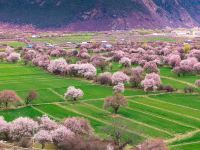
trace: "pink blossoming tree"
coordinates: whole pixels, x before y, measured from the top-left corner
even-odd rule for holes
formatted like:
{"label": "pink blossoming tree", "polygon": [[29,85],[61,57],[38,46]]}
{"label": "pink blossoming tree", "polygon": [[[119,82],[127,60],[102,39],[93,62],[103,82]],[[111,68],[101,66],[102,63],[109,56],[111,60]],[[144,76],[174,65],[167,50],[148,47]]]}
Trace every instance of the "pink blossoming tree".
{"label": "pink blossoming tree", "polygon": [[196,80],[195,85],[199,87],[200,87],[200,80]]}
{"label": "pink blossoming tree", "polygon": [[75,134],[69,129],[63,126],[61,126],[59,127],[53,131],[52,132],[52,139],[54,143],[58,146],[62,143],[66,141],[63,141],[67,139],[66,138],[70,140],[70,139],[74,138]]}
{"label": "pink blossoming tree", "polygon": [[34,140],[42,145],[42,149],[46,148],[45,147],[45,143],[53,142],[52,141],[52,136],[49,131],[43,130],[41,130],[34,135]]}
{"label": "pink blossoming tree", "polygon": [[89,122],[86,120],[82,118],[72,117],[73,118],[69,118],[65,119],[64,123],[62,124],[67,128],[71,130],[71,131],[78,135],[91,135],[93,134],[93,130]]}
{"label": "pink blossoming tree", "polygon": [[17,94],[15,91],[9,90],[4,90],[0,92],[0,104],[5,104],[6,108],[7,108],[9,103],[15,103],[20,101],[21,99]]}
{"label": "pink blossoming tree", "polygon": [[168,61],[169,65],[173,67],[178,66],[179,66],[181,61],[181,57],[179,55],[173,54],[171,55],[169,55]]}
{"label": "pink blossoming tree", "polygon": [[144,66],[143,65],[143,70],[144,68],[145,72],[150,73],[154,73],[152,72],[158,73],[159,71],[159,70],[156,63],[153,61],[149,61],[151,62],[146,62]]}
{"label": "pink blossoming tree", "polygon": [[161,84],[161,80],[159,75],[155,73],[150,73],[152,74],[148,74],[144,77],[146,78],[141,82],[141,84],[144,88],[144,92],[145,90],[146,92],[152,90],[154,90],[154,92],[157,88],[158,90],[158,88]]}
{"label": "pink blossoming tree", "polygon": [[113,87],[114,92],[117,93],[123,93],[125,89],[125,88],[123,83],[119,83]]}
{"label": "pink blossoming tree", "polygon": [[10,123],[9,125],[9,123],[5,121],[3,117],[0,117],[0,135],[3,136],[4,139],[7,140],[8,140],[9,132],[10,129],[9,128]]}
{"label": "pink blossoming tree", "polygon": [[126,67],[130,67],[131,65],[131,60],[129,58],[125,57],[121,58],[119,62],[122,66]]}
{"label": "pink blossoming tree", "polygon": [[121,94],[120,93],[116,93],[114,96],[106,98],[104,102],[104,108],[106,109],[111,108],[113,109],[115,114],[116,114],[121,106],[125,106],[127,105],[127,101],[125,97]]}
{"label": "pink blossoming tree", "polygon": [[193,69],[195,73],[200,74],[200,62],[196,63],[193,67]]}
{"label": "pink blossoming tree", "polygon": [[50,131],[55,129],[59,126],[58,125],[55,121],[50,119],[47,115],[45,115],[41,117],[39,121],[39,127],[41,130],[45,130]]}
{"label": "pink blossoming tree", "polygon": [[38,123],[29,118],[25,118],[21,117],[13,121],[10,125],[10,135],[13,140],[18,141],[22,138],[31,137],[35,134],[34,133],[38,130]]}
{"label": "pink blossoming tree", "polygon": [[12,52],[12,54],[11,52],[7,58],[7,61],[10,62],[14,63],[18,62],[21,58],[20,59],[20,54],[15,52]]}
{"label": "pink blossoming tree", "polygon": [[7,55],[8,54],[4,52],[0,52],[0,61],[6,60],[5,59]]}
{"label": "pink blossoming tree", "polygon": [[137,67],[133,69],[132,74],[130,79],[130,83],[131,83],[133,87],[138,87],[141,82],[144,78],[144,69],[141,67]]}
{"label": "pink blossoming tree", "polygon": [[57,74],[65,74],[67,71],[67,63],[65,59],[61,58],[53,60],[51,60],[49,65],[47,69],[48,69],[49,72]]}
{"label": "pink blossoming tree", "polygon": [[100,74],[99,75],[97,78],[97,82],[104,85],[112,85],[112,74],[109,72],[105,72]]}
{"label": "pink blossoming tree", "polygon": [[130,78],[130,77],[125,74],[124,73],[119,71],[120,72],[115,72],[112,76],[112,81],[114,85],[115,83],[115,85],[119,83],[124,83],[129,82]]}
{"label": "pink blossoming tree", "polygon": [[75,101],[80,98],[83,97],[84,94],[82,90],[80,89],[75,88],[74,86],[69,86],[71,87],[68,87],[67,91],[64,95],[65,100],[67,98],[73,99],[71,100]]}

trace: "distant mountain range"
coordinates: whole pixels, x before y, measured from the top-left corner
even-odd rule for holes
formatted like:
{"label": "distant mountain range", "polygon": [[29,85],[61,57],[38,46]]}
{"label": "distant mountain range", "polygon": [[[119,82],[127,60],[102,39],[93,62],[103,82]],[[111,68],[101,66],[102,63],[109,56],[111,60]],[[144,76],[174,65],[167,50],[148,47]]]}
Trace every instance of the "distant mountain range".
{"label": "distant mountain range", "polygon": [[192,27],[200,25],[200,0],[0,0],[0,22],[12,23],[17,24],[31,24],[38,28],[56,28],[60,27],[65,28],[72,31],[89,31],[112,30],[116,30],[136,28],[154,28],[177,27]]}

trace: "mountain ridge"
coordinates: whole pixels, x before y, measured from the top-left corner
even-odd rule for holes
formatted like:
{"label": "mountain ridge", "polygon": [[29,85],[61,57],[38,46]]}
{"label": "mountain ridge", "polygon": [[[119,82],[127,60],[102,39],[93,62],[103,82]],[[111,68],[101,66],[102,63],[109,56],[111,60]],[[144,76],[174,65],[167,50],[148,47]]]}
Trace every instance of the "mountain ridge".
{"label": "mountain ridge", "polygon": [[134,28],[154,28],[177,27],[194,27],[200,25],[200,0],[191,1],[189,0],[170,0],[170,2],[167,0],[98,0],[14,0],[10,1],[4,0],[0,0],[0,21],[3,22],[22,25],[27,24],[31,24],[38,28],[58,28],[62,27],[72,31],[91,31],[114,30],[122,30]]}

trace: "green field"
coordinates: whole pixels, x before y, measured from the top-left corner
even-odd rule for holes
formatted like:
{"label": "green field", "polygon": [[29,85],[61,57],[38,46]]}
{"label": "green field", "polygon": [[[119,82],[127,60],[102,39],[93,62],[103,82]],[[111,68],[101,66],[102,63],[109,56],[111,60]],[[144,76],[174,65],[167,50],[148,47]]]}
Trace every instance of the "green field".
{"label": "green field", "polygon": [[67,42],[73,42],[78,43],[90,41],[94,35],[95,34],[89,33],[86,33],[82,34],[71,34],[60,37],[49,37],[33,38],[29,39],[33,42],[45,43],[47,42],[53,44],[63,44]]}
{"label": "green field", "polygon": [[[157,137],[165,139],[169,143],[169,147],[173,150],[184,150],[190,147],[190,150],[196,150],[196,149],[200,143],[200,134],[199,130],[200,126],[200,96],[198,93],[190,94],[185,94],[181,92],[172,94],[168,93],[149,93],[146,95],[142,90],[132,89],[128,89],[124,92],[128,99],[128,106],[120,109],[119,114],[115,116],[113,116],[110,110],[103,110],[103,101],[105,97],[112,95],[112,87],[98,85],[89,81],[81,79],[56,76],[50,74],[38,68],[31,66],[24,66],[20,64],[12,64],[0,63],[0,90],[10,89],[16,91],[23,99],[27,95],[28,91],[34,89],[39,93],[38,99],[34,101],[32,106],[25,106],[22,101],[16,105],[21,105],[17,108],[10,106],[12,109],[0,111],[0,115],[4,116],[6,120],[10,121],[20,116],[27,116],[33,118],[46,114],[55,120],[59,121],[67,117],[78,116],[86,118],[90,121],[96,132],[98,134],[103,137],[108,136],[101,130],[106,126],[111,126],[114,118],[126,125],[125,132],[134,138],[134,145],[148,138],[155,138]],[[170,70],[170,68],[161,68],[161,74],[164,84],[175,86],[180,92],[185,87],[189,85],[197,89],[193,83],[199,76],[188,75],[187,77],[183,77],[177,78]],[[84,93],[84,97],[78,102],[74,104],[64,101],[63,96],[68,86],[72,86],[71,85],[82,89]],[[180,135],[180,140],[177,140]]]}
{"label": "green field", "polygon": [[17,41],[8,41],[4,42],[0,42],[0,45],[7,44],[9,46],[10,46],[14,48],[20,47],[24,47],[27,45],[25,43]]}

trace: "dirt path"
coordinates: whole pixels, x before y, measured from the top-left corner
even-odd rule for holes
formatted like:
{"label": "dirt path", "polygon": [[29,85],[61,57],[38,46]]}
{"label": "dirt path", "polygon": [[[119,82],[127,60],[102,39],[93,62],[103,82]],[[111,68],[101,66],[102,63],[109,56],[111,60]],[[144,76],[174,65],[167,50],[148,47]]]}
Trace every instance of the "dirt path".
{"label": "dirt path", "polygon": [[187,134],[177,135],[173,138],[167,140],[165,141],[169,144],[174,142],[177,141],[192,137],[193,136],[199,132],[200,132],[200,129],[195,130],[190,132],[185,133]]}

